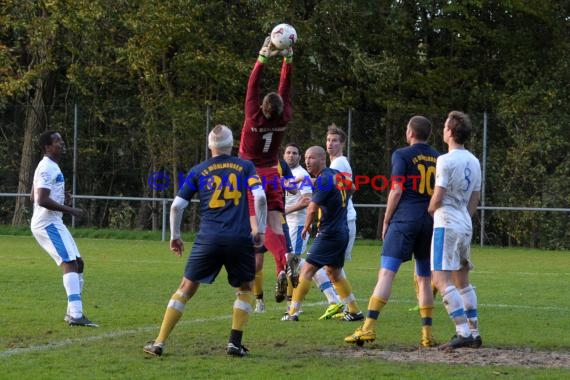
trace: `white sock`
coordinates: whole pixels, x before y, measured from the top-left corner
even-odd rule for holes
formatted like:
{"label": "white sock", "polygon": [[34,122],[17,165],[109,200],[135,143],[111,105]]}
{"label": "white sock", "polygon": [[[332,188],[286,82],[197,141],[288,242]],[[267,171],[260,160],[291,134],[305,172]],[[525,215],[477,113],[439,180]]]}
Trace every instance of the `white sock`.
{"label": "white sock", "polygon": [[356,299],[353,293],[351,293],[344,299],[342,299],[342,302],[346,305],[347,305],[351,302],[355,301]]}
{"label": "white sock", "polygon": [[464,303],[465,311],[469,326],[471,332],[474,337],[479,336],[478,325],[478,317],[477,302],[477,298],[475,290],[472,286],[473,285],[469,285],[465,288],[460,290],[461,295]]}
{"label": "white sock", "polygon": [[449,316],[454,322],[456,326],[456,333],[464,337],[467,337],[471,335],[464,309],[463,300],[455,286],[448,286],[442,295],[444,305]]}
{"label": "white sock", "polygon": [[84,274],[82,273],[78,273],[79,282],[80,286],[80,291],[81,295],[83,293],[84,281]]}
{"label": "white sock", "polygon": [[335,290],[324,268],[320,268],[314,275],[313,279],[319,288],[323,293],[327,299],[330,304],[337,303],[341,302],[338,295]]}
{"label": "white sock", "polygon": [[66,291],[68,302],[68,314],[73,318],[80,318],[83,314],[81,295],[80,285],[78,273],[74,272],[70,272],[63,275],[63,284]]}
{"label": "white sock", "polygon": [[[78,273],[80,288],[80,292],[82,295],[84,283],[84,277],[83,273]],[[66,314],[66,315],[70,315],[70,311],[69,302],[67,307]]]}

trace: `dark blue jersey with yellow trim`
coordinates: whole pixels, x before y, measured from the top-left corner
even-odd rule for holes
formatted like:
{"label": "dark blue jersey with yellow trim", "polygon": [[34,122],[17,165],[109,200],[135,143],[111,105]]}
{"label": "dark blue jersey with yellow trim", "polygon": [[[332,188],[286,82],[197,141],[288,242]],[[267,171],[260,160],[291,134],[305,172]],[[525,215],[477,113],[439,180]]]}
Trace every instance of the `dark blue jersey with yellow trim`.
{"label": "dark blue jersey with yellow trim", "polygon": [[417,143],[410,146],[398,149],[392,155],[391,186],[396,186],[396,182],[403,184],[403,192],[391,221],[400,221],[415,220],[424,215],[427,211],[430,199],[433,193],[435,184],[435,169],[437,157],[441,154],[425,143]]}
{"label": "dark blue jersey with yellow trim", "polygon": [[200,219],[199,236],[211,235],[220,236],[236,236],[245,237],[251,234],[247,195],[248,190],[261,185],[260,179],[257,175],[252,162],[227,155],[220,155],[207,160],[191,168],[182,186],[177,195],[182,198],[190,201],[194,194],[198,193],[200,204]]}
{"label": "dark blue jersey with yellow trim", "polygon": [[282,177],[289,178],[294,178],[293,174],[289,166],[285,160],[283,159],[279,159],[278,171],[280,176]]}
{"label": "dark blue jersey with yellow trim", "polygon": [[320,208],[319,233],[326,234],[333,234],[341,232],[348,232],[347,219],[347,203],[350,195],[342,188],[342,178],[344,178],[340,172],[336,170],[328,168],[324,168],[317,178],[315,183],[312,197],[312,201],[318,204]]}

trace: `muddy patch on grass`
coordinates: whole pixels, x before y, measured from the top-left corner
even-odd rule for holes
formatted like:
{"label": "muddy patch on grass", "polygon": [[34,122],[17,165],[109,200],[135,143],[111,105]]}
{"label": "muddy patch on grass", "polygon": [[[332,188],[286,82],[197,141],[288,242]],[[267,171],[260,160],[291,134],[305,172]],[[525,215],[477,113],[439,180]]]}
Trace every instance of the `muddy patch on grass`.
{"label": "muddy patch on grass", "polygon": [[343,349],[337,349],[329,351],[321,351],[323,356],[334,356],[372,358],[376,358],[389,361],[404,362],[461,364],[485,366],[489,365],[508,366],[517,366],[533,368],[570,368],[570,352],[536,350],[527,348],[515,349],[487,348],[483,347],[478,349],[466,348],[447,351],[442,351],[435,348],[410,349],[393,347],[385,348],[373,344],[363,347],[350,347]]}

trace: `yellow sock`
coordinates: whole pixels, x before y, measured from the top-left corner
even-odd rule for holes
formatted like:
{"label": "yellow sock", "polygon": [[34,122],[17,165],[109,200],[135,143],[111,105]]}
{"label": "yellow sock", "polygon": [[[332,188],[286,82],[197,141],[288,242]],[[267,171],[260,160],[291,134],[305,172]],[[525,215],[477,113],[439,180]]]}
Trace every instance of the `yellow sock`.
{"label": "yellow sock", "polygon": [[263,274],[263,270],[259,270],[261,271],[256,272],[253,286],[253,293],[257,299],[262,297],[259,297],[263,295],[263,282],[264,278]]}
{"label": "yellow sock", "polygon": [[184,311],[185,306],[189,298],[179,291],[177,291],[172,295],[167,307],[161,326],[159,334],[154,343],[164,343],[177,323],[181,317]]}
{"label": "yellow sock", "polygon": [[232,329],[235,330],[242,331],[248,321],[249,315],[253,311],[253,306],[252,306],[254,299],[252,292],[237,291],[237,298],[234,302],[233,308],[232,323]]}
{"label": "yellow sock", "polygon": [[350,313],[358,313],[360,310],[357,304],[354,296],[352,293],[352,288],[350,284],[346,278],[342,278],[337,281],[332,283],[334,287],[342,301],[347,305]]}
{"label": "yellow sock", "polygon": [[293,315],[298,312],[299,308],[300,308],[300,304],[306,295],[309,291],[312,284],[312,280],[307,280],[301,277],[299,280],[298,286],[293,290],[292,299],[291,305],[289,309],[289,315]]}
{"label": "yellow sock", "polygon": [[433,305],[426,306],[424,305],[425,306],[420,306],[420,314],[422,325],[422,335],[427,337],[431,336],[432,320]]}
{"label": "yellow sock", "polygon": [[365,321],[363,326],[363,330],[367,331],[374,330],[376,323],[378,319],[380,310],[386,305],[387,301],[383,298],[372,295],[370,298],[368,306],[368,313]]}
{"label": "yellow sock", "polygon": [[289,277],[287,277],[288,286],[287,287],[287,299],[291,299],[293,292],[294,289],[292,285],[291,281]]}

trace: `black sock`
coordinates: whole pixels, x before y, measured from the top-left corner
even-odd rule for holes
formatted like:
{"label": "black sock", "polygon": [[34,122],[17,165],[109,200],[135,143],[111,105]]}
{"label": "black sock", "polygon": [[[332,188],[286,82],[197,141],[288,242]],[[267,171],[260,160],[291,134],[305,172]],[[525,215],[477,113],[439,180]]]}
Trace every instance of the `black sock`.
{"label": "black sock", "polygon": [[243,334],[243,331],[240,331],[232,329],[231,332],[229,340],[229,342],[234,344],[235,346],[240,347]]}

